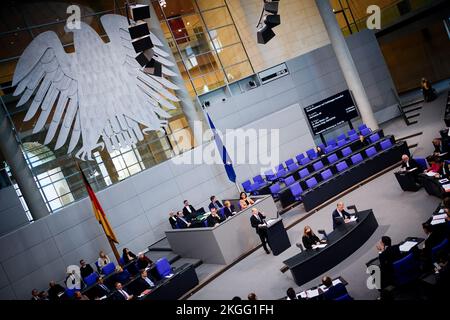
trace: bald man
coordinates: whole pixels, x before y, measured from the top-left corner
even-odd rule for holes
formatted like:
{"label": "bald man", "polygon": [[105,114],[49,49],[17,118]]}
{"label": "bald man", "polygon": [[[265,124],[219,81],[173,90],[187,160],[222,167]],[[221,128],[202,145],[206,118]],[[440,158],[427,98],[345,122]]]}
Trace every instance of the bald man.
{"label": "bald man", "polygon": [[349,213],[345,211],[345,207],[343,202],[339,202],[337,205],[337,208],[333,211],[332,215],[333,221],[333,230],[337,228],[339,226],[345,223],[349,222],[351,217]]}
{"label": "bald man", "polygon": [[408,156],[409,155],[404,154],[403,156],[402,154],[402,161],[401,168],[408,171],[413,169],[416,168],[417,168],[417,173],[419,173],[419,166],[416,161]]}

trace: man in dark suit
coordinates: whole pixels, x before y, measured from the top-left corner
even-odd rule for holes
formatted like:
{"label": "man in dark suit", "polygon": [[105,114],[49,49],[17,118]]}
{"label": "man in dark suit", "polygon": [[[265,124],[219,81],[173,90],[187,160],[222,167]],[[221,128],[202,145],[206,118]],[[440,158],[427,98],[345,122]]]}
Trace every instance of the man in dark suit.
{"label": "man in dark suit", "polygon": [[120,282],[116,282],[115,286],[116,290],[113,295],[113,300],[120,300],[118,301],[127,300],[131,300],[135,297],[134,296],[130,294],[124,289],[123,288],[121,283]]}
{"label": "man in dark suit", "polygon": [[265,217],[266,216],[259,212],[257,208],[252,208],[252,215],[250,218],[251,226],[255,229],[261,240],[262,244],[263,247],[267,254],[270,254],[270,251],[267,246],[267,241],[268,237],[267,230],[267,226],[265,222]]}
{"label": "man in dark suit", "polygon": [[381,289],[393,284],[394,274],[393,263],[401,258],[400,250],[398,245],[392,245],[392,241],[390,237],[384,235],[379,242],[376,247],[379,253],[380,269],[381,275]]}
{"label": "man in dark suit", "polygon": [[337,205],[337,208],[333,211],[332,215],[333,223],[333,229],[335,229],[339,226],[345,223],[348,223],[351,217],[349,213],[345,211],[343,202],[339,202]]}
{"label": "man in dark suit", "polygon": [[211,214],[208,216],[207,221],[208,227],[213,227],[221,223],[224,219],[221,218],[217,212],[217,210],[214,206],[212,209],[211,207]]}
{"label": "man in dark suit", "polygon": [[333,300],[342,296],[348,293],[346,288],[343,283],[339,283],[335,285],[332,284],[332,279],[327,276],[322,279],[322,284],[328,289],[323,294],[322,296],[324,300]]}
{"label": "man in dark suit", "polygon": [[184,213],[180,211],[178,211],[177,214],[177,221],[178,225],[181,229],[188,228],[191,226],[191,223],[184,217]]}
{"label": "man in dark suit", "polygon": [[211,211],[212,208],[216,208],[218,210],[223,207],[222,203],[218,200],[217,200],[215,196],[211,196],[210,198],[211,202],[208,207]]}
{"label": "man in dark suit", "polygon": [[54,282],[56,281],[52,281],[49,283],[48,296],[49,300],[57,300],[59,299],[61,294],[65,292],[65,289],[60,285],[56,283]]}
{"label": "man in dark suit", "polygon": [[223,213],[227,218],[233,216],[235,213],[235,207],[229,202],[231,201],[226,200],[224,203]]}
{"label": "man in dark suit", "polygon": [[423,266],[425,270],[430,270],[432,267],[432,249],[443,241],[444,237],[442,233],[436,232],[431,224],[426,222],[422,224],[423,230],[427,237],[424,243],[424,248],[423,246],[422,252]]}
{"label": "man in dark suit", "polygon": [[102,277],[100,277],[97,279],[97,283],[96,285],[93,289],[94,293],[94,298],[100,298],[104,296],[108,296],[111,292],[111,291],[108,286],[105,285]]}
{"label": "man in dark suit", "polygon": [[177,227],[177,218],[174,212],[170,212],[169,215],[169,222],[171,225],[172,229],[176,229]]}
{"label": "man in dark suit", "polygon": [[88,276],[94,272],[93,268],[89,265],[91,264],[86,264],[84,260],[80,260],[80,273],[83,280],[84,280],[84,278]]}
{"label": "man in dark suit", "polygon": [[189,204],[188,200],[184,200],[183,214],[189,222],[193,217],[195,217],[196,210],[195,209],[192,205]]}
{"label": "man in dark suit", "polygon": [[140,273],[140,277],[135,281],[134,286],[134,291],[136,295],[140,295],[141,294],[146,290],[153,288],[155,285],[153,281],[149,278],[146,270],[142,270]]}
{"label": "man in dark suit", "polygon": [[402,161],[401,168],[406,170],[409,171],[415,169],[419,174],[419,166],[417,162],[413,159],[408,156],[409,155],[404,154],[403,156],[402,154]]}

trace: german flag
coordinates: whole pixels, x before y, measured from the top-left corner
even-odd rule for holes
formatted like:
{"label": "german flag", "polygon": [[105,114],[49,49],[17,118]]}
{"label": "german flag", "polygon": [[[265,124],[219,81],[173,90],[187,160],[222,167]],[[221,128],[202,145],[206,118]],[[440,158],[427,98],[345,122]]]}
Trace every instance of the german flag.
{"label": "german flag", "polygon": [[115,243],[119,243],[117,239],[101,206],[95,194],[86,177],[81,169],[78,164],[78,168],[82,176],[82,178],[92,204],[94,214],[96,218],[102,226],[107,237],[111,241]]}

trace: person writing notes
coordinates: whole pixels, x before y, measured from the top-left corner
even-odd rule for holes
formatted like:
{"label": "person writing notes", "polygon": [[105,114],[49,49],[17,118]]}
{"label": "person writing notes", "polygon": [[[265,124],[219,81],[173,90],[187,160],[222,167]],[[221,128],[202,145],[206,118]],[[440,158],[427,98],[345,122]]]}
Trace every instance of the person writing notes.
{"label": "person writing notes", "polygon": [[254,202],[251,198],[247,197],[247,194],[245,192],[241,192],[240,194],[240,198],[239,203],[242,210],[245,209],[249,206],[254,204]]}
{"label": "person writing notes", "polygon": [[332,215],[333,223],[333,229],[335,229],[342,224],[350,222],[351,217],[349,213],[345,211],[343,202],[339,202],[337,205],[337,208],[333,211]]}
{"label": "person writing notes", "polygon": [[323,243],[325,243],[325,241],[322,241],[317,237],[309,226],[305,226],[304,229],[304,233],[302,239],[303,245],[305,248],[306,249],[312,249],[313,247],[314,246],[319,245]]}
{"label": "person writing notes", "polygon": [[270,251],[267,246],[268,237],[267,230],[267,225],[265,221],[266,216],[261,213],[257,208],[252,208],[252,215],[250,218],[250,222],[252,227],[255,228],[256,232],[259,236],[261,240],[262,244],[263,247],[267,254],[270,254]]}

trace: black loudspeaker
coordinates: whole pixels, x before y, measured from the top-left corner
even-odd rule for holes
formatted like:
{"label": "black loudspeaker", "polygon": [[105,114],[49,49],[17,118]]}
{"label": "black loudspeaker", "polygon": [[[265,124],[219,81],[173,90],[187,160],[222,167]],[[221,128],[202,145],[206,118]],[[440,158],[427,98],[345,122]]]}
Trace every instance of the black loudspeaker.
{"label": "black loudspeaker", "polygon": [[278,12],[278,1],[271,1],[273,2],[268,2],[264,3],[264,10],[273,14],[277,14]]}
{"label": "black loudspeaker", "polygon": [[160,77],[162,76],[162,66],[159,62],[152,58],[147,64],[144,68],[144,72],[155,76]]}
{"label": "black loudspeaker", "polygon": [[150,18],[150,13],[149,6],[147,5],[137,4],[135,5],[130,5],[130,13],[133,20],[136,21]]}
{"label": "black loudspeaker", "polygon": [[150,61],[151,60],[154,53],[153,54],[153,50],[149,49],[139,53],[135,58],[137,62],[142,66],[140,67],[145,67]]}
{"label": "black loudspeaker", "polygon": [[146,22],[141,22],[135,25],[130,25],[128,28],[129,34],[130,32],[131,39],[136,39],[145,36],[149,35],[149,30],[148,26]]}
{"label": "black loudspeaker", "polygon": [[271,28],[269,26],[265,25],[262,28],[257,31],[257,42],[260,44],[265,44],[272,39],[275,35],[275,34]]}
{"label": "black loudspeaker", "polygon": [[149,35],[139,38],[138,38],[132,41],[133,48],[134,48],[136,53],[138,53],[152,48],[153,46],[153,44],[151,40]]}
{"label": "black loudspeaker", "polygon": [[279,25],[280,25],[281,21],[280,19],[280,15],[266,15],[264,19],[264,23],[271,28],[273,28]]}

